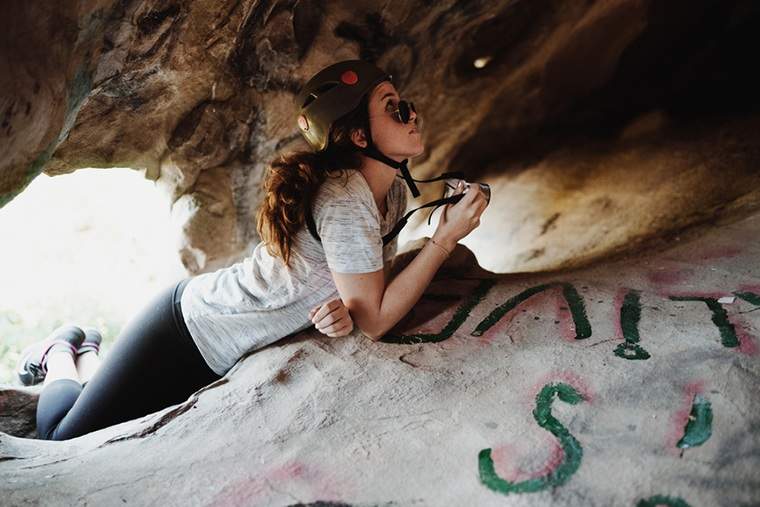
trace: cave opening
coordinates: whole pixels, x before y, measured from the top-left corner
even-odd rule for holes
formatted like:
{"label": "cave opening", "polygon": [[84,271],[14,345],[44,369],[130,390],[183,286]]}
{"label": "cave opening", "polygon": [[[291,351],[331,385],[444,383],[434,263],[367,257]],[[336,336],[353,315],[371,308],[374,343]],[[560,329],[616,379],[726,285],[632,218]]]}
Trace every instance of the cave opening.
{"label": "cave opening", "polygon": [[176,253],[175,226],[171,221],[167,200],[139,171],[125,168],[113,168],[108,170],[88,169],[53,177],[42,174],[32,181],[25,191],[0,210],[0,235],[13,240],[4,242],[0,272],[0,334],[3,338],[0,351],[0,383],[10,383],[16,380],[13,374],[16,359],[25,346],[41,339],[58,326],[69,322],[102,329],[106,348],[128,319],[158,291],[184,275],[185,271]]}

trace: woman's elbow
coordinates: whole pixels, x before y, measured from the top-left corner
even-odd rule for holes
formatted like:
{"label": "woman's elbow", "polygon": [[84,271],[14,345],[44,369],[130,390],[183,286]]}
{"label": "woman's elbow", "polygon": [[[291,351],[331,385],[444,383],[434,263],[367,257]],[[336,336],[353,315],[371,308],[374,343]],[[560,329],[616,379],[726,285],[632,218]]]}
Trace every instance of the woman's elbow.
{"label": "woman's elbow", "polygon": [[369,338],[373,341],[377,341],[381,339],[388,330],[382,321],[377,312],[362,311],[356,308],[353,309],[349,307],[349,312],[351,315],[355,326],[361,333]]}
{"label": "woman's elbow", "polygon": [[387,330],[381,328],[376,326],[368,326],[358,326],[363,335],[369,338],[375,342],[380,340],[385,334]]}
{"label": "woman's elbow", "polygon": [[373,330],[372,331],[363,329],[364,328],[359,328],[359,329],[362,333],[362,334],[374,342],[379,341],[385,334],[384,332]]}

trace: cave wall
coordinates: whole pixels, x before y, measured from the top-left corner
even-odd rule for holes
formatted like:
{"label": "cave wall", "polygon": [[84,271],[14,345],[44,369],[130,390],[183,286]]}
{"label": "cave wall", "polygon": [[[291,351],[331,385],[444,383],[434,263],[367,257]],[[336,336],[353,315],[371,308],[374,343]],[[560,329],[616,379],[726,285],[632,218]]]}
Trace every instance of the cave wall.
{"label": "cave wall", "polygon": [[[212,270],[242,258],[258,240],[254,220],[262,171],[277,153],[307,147],[294,127],[292,97],[313,73],[335,60],[359,57],[377,62],[393,75],[404,96],[413,97],[424,121],[426,152],[412,163],[419,178],[456,169],[494,186],[494,198],[480,229],[467,240],[484,266],[497,271],[554,269],[582,264],[730,214],[740,216],[756,208],[758,200],[758,80],[751,71],[760,7],[754,1],[534,1],[403,3],[299,1],[150,1],[64,2],[53,5],[11,2],[3,20],[0,128],[0,205],[5,204],[41,171],[54,176],[86,167],[133,167],[158,182],[184,235],[178,254],[190,273]],[[421,216],[404,238],[424,233]],[[433,198],[440,188],[428,185],[421,200]]]}
{"label": "cave wall", "polygon": [[80,110],[93,89],[93,72],[100,57],[102,42],[109,22],[108,15],[114,2],[104,1],[83,2],[72,0],[43,4],[11,0],[2,4],[3,15],[0,22],[0,126],[0,206],[4,206],[40,173],[74,126]]}
{"label": "cave wall", "polygon": [[[0,22],[0,206],[15,197],[41,171],[54,176],[87,167],[131,166],[158,182],[185,237],[179,253],[190,273],[207,271],[239,259],[256,241],[253,219],[262,169],[277,152],[306,147],[292,123],[292,97],[309,76],[331,61],[359,56],[383,65],[423,113],[426,153],[413,163],[417,177],[458,169],[493,185],[493,201],[471,241],[480,263],[496,271],[567,269],[611,254],[628,256],[615,262],[558,273],[496,275],[482,270],[460,246],[416,307],[380,344],[355,333],[337,341],[307,331],[244,357],[228,375],[173,407],[66,442],[31,441],[36,389],[0,388],[0,498],[9,505],[136,504],[410,505],[620,505],[749,505],[759,496],[757,422],[760,283],[755,268],[759,254],[757,81],[752,72],[760,4],[748,1],[547,1],[401,3],[302,1],[123,1],[6,2]],[[630,254],[653,244],[672,249]],[[425,230],[419,222],[406,239]]]}

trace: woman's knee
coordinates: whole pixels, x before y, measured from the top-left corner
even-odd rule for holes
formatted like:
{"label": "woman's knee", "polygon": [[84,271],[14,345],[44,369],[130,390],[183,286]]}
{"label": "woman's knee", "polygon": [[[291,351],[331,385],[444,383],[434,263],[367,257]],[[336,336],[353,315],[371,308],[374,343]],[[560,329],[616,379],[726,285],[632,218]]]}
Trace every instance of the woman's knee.
{"label": "woman's knee", "polygon": [[37,435],[39,439],[50,440],[62,440],[66,438],[62,435],[58,435],[57,429],[76,402],[82,390],[81,384],[72,379],[59,379],[45,385],[40,394],[36,411]]}

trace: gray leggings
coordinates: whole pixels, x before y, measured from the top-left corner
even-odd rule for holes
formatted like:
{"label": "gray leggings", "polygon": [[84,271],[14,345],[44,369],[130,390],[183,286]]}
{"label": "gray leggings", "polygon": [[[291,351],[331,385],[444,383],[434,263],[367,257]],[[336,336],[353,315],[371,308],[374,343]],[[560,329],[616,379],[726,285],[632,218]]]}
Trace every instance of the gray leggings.
{"label": "gray leggings", "polygon": [[221,377],[208,367],[193,341],[182,317],[180,298],[188,278],[163,291],[128,324],[105,356],[102,364],[90,381],[83,388],[76,380],[60,379],[47,384],[40,393],[37,410],[37,434],[39,439],[54,440],[65,440],[122,422],[140,417],[186,400],[191,394]]}

